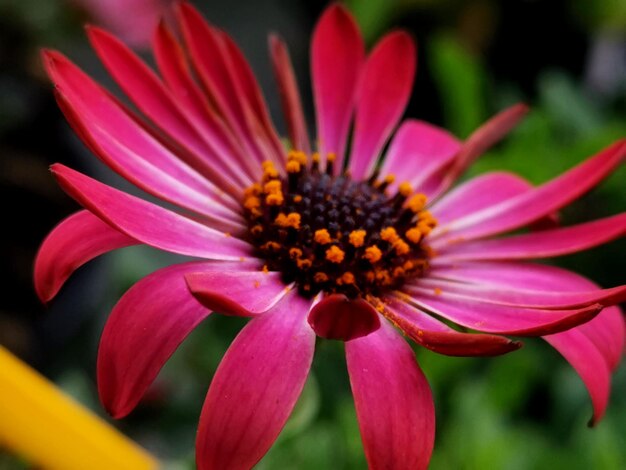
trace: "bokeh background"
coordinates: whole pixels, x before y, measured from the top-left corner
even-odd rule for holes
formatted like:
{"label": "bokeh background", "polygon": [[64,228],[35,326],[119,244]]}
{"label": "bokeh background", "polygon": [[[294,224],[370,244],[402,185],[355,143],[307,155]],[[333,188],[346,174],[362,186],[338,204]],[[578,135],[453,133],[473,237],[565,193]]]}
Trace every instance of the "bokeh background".
{"label": "bokeh background", "polygon": [[[626,0],[348,0],[347,5],[355,13],[370,46],[389,28],[400,27],[410,30],[419,43],[418,77],[407,115],[432,121],[464,138],[484,120],[507,105],[523,99],[534,111],[508,139],[479,161],[469,173],[498,169],[513,170],[539,184],[626,134]],[[104,321],[116,300],[138,279],[173,259],[150,249],[128,248],[101,258],[80,269],[48,309],[38,303],[32,287],[32,266],[37,247],[49,230],[77,207],[56,185],[46,168],[58,161],[121,187],[128,187],[102,166],[73,135],[57,108],[39,60],[40,47],[58,48],[104,83],[112,84],[89,47],[81,25],[86,22],[99,23],[117,32],[151,60],[146,46],[161,0],[0,0],[0,175],[2,290],[0,297],[0,342],[99,415],[104,415],[97,398],[95,379],[96,347]],[[581,381],[563,359],[540,340],[528,340],[521,351],[495,359],[447,358],[420,349],[415,352],[433,388],[437,414],[437,439],[431,469],[626,469],[626,367],[622,366],[615,376],[611,403],[605,420],[593,430],[586,427],[592,408]],[[173,469],[194,469],[193,445],[198,417],[210,379],[228,345],[243,324],[238,319],[213,316],[203,323],[176,353],[134,413],[114,425],[154,453]],[[366,468],[340,342],[322,341],[318,346],[312,374],[294,415],[259,469],[357,469]],[[311,110],[308,71],[308,45],[312,26],[327,2],[280,0],[194,1],[210,20],[235,37],[256,70],[280,129],[284,129],[266,47],[266,35],[270,30],[279,32],[289,44],[309,114]],[[586,253],[561,258],[554,262],[584,274],[606,286],[625,284],[626,243],[623,239]],[[574,223],[626,210],[626,172],[623,168],[597,189],[563,212],[564,223]],[[0,447],[0,469],[30,468],[28,463]]]}

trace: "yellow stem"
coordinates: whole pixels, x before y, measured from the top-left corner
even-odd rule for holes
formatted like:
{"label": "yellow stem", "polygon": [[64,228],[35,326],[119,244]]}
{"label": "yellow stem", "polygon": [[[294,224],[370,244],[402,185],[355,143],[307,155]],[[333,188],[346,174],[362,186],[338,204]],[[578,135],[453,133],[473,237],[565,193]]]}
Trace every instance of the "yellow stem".
{"label": "yellow stem", "polygon": [[120,433],[110,425],[58,390],[54,385],[0,346],[0,441],[10,449],[33,463],[46,469],[73,470],[139,470],[156,469],[159,463],[146,451]]}

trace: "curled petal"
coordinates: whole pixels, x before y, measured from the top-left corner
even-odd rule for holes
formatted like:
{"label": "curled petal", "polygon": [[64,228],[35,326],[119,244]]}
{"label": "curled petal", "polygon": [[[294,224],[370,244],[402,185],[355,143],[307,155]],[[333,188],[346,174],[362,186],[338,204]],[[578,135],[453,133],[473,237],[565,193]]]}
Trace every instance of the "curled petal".
{"label": "curled petal", "polygon": [[140,243],[138,241],[112,228],[88,211],[82,210],[70,216],[58,224],[46,238],[39,250],[35,261],[34,278],[35,289],[41,301],[46,303],[54,298],[62,286],[74,271],[87,262],[106,252]]}
{"label": "curled petal", "polygon": [[185,255],[220,260],[236,260],[250,255],[250,245],[234,237],[228,237],[223,233],[163,208],[108,186],[60,164],[55,164],[50,168],[63,189],[78,202],[104,221],[130,237],[156,248]]}
{"label": "curled petal", "polygon": [[333,294],[324,298],[313,307],[308,317],[308,322],[318,336],[328,339],[336,339],[346,341],[367,335],[379,328],[380,324],[378,313],[370,303],[362,299],[349,300],[345,295]]}
{"label": "curled petal", "polygon": [[595,304],[599,304],[605,307],[626,301],[626,286],[621,286],[608,289],[582,289],[578,291],[534,290],[523,286],[517,287],[507,287],[495,285],[467,284],[444,279],[426,278],[405,285],[404,289],[409,293],[416,287],[446,294],[459,299],[471,299],[496,304],[526,308],[567,309],[584,307]]}
{"label": "curled petal", "polygon": [[269,312],[250,321],[233,342],[221,362],[211,383],[201,415],[196,444],[197,465],[199,470],[218,469],[250,469],[263,457],[282,429],[302,390],[312,361],[316,336],[305,321],[311,302],[302,298],[294,290]]}
{"label": "curled petal", "polygon": [[433,448],[435,433],[435,420],[434,405],[430,388],[426,379],[416,361],[412,350],[399,334],[386,322],[382,322],[380,328],[369,335],[346,342],[346,354],[351,386],[354,397],[361,435],[367,460],[371,469],[382,469],[386,468],[414,470],[427,468]]}
{"label": "curled petal", "polygon": [[452,356],[494,356],[508,353],[521,348],[521,343],[514,341],[502,336],[487,334],[463,333],[455,330],[423,311],[414,307],[402,300],[402,294],[397,297],[385,299],[385,310],[383,314],[387,318],[418,344],[437,353]]}
{"label": "curled petal", "polygon": [[[558,267],[540,264],[513,262],[466,262],[456,265],[444,266],[433,266],[430,277],[450,279],[459,288],[465,285],[483,299],[488,298],[493,302],[507,295],[519,297],[507,299],[511,301],[520,300],[528,304],[530,302],[547,304],[566,303],[570,306],[585,305],[584,300],[596,299],[602,305],[611,305],[620,300],[623,293],[623,286],[610,289],[602,290],[591,281],[575,273]],[[615,369],[622,359],[626,335],[626,325],[622,313],[618,307],[608,307],[590,321],[576,327],[592,340],[602,353],[611,369]],[[431,289],[438,287],[431,284]],[[481,295],[481,291],[488,290]]]}
{"label": "curled petal", "polygon": [[598,348],[584,333],[577,329],[574,329],[560,333],[543,337],[546,341],[562,354],[565,359],[569,362],[579,375],[585,384],[592,400],[593,408],[593,414],[590,424],[594,425],[601,420],[607,407],[610,393],[610,370]]}
{"label": "curled petal", "polygon": [[443,292],[435,292],[419,288],[413,288],[410,294],[410,301],[420,308],[429,311],[465,327],[484,332],[502,334],[522,336],[538,336],[560,332],[581,324],[594,318],[602,309],[602,305],[596,304],[576,309],[555,310],[549,309],[532,309],[514,306],[498,305],[475,299],[461,299]]}
{"label": "curled petal", "polygon": [[321,17],[314,31],[311,46],[311,66],[313,93],[317,117],[318,147],[321,153],[334,152],[337,157],[336,170],[340,171],[342,167],[351,119],[355,103],[356,86],[365,56],[365,47],[356,22],[343,6],[335,4],[328,8]]}
{"label": "curled petal", "polygon": [[151,274],[134,285],[119,301],[114,308],[105,326],[99,346],[97,370],[100,400],[109,413],[116,418],[120,418],[128,414],[137,404],[162,367],[184,339],[211,312],[196,301],[187,289],[184,276],[188,272],[205,268],[215,269],[214,265],[207,263],[187,263],[167,267]]}
{"label": "curled petal", "polygon": [[349,166],[352,177],[356,179],[366,178],[373,169],[380,151],[393,129],[397,124],[408,102],[414,80],[416,65],[416,52],[413,40],[406,32],[396,31],[382,38],[366,61],[360,80],[357,102],[353,143]]}
{"label": "curled petal", "polygon": [[219,269],[188,273],[185,277],[190,290],[197,300],[209,309],[226,315],[243,316],[255,316],[272,308],[289,290],[282,281],[280,273],[276,272],[248,271],[224,272]]}

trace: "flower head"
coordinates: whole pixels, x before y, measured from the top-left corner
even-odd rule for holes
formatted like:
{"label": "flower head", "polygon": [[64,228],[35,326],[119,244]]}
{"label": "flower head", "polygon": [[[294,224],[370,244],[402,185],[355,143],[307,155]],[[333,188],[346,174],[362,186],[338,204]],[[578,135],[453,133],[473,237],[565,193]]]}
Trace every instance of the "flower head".
{"label": "flower head", "polygon": [[[153,41],[158,75],[112,35],[93,27],[88,34],[97,53],[142,116],[136,116],[58,52],[44,52],[47,70],[56,87],[57,100],[78,134],[100,159],[141,189],[179,209],[173,210],[124,193],[57,163],[51,169],[64,190],[85,208],[62,222],[45,240],[36,261],[35,284],[42,301],[51,300],[74,269],[104,252],[140,243],[201,260],[166,267],[137,282],[117,303],[105,327],[98,356],[98,385],[102,403],[115,418],[130,413],[165,362],[188,333],[212,311],[251,318],[224,356],[209,389],[199,424],[197,452],[198,468],[250,468],[265,454],[283,427],[304,385],[312,360],[316,336],[345,341],[348,369],[366,456],[371,467],[425,468],[434,443],[434,408],[428,384],[402,334],[430,350],[453,356],[505,354],[521,345],[506,336],[542,336],[574,366],[591,392],[595,420],[601,419],[607,404],[610,374],[622,357],[625,324],[616,303],[626,299],[626,286],[603,290],[575,273],[526,261],[584,250],[624,235],[626,213],[562,229],[554,224],[554,213],[599,183],[624,161],[626,142],[619,142],[546,184],[536,187],[507,172],[488,173],[449,189],[471,163],[512,128],[528,110],[522,105],[513,106],[491,119],[464,142],[434,126],[410,118],[391,137],[409,98],[415,71],[415,47],[405,32],[391,32],[367,56],[358,28],[347,10],[334,4],[325,11],[314,32],[311,51],[312,79],[317,121],[317,140],[311,144],[286,46],[276,35],[269,42],[291,146],[286,149],[275,131],[260,90],[243,55],[227,35],[207,23],[185,2],[176,7],[184,46],[162,23]],[[542,230],[501,236],[521,228],[539,226]]]}

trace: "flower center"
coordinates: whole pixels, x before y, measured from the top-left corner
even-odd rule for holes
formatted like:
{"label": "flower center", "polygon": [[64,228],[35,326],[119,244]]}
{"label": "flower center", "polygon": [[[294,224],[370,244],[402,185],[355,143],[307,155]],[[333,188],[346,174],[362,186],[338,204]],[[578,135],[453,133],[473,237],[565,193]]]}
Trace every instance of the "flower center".
{"label": "flower center", "polygon": [[398,287],[408,278],[422,275],[427,268],[431,252],[423,240],[437,223],[425,208],[426,198],[423,194],[414,193],[408,183],[401,183],[396,193],[389,196],[387,188],[394,180],[393,174],[379,181],[377,172],[368,180],[354,181],[347,174],[333,176],[334,154],[328,154],[325,171],[321,171],[319,154],[313,154],[310,164],[304,152],[291,151],[286,165],[287,177],[282,177],[271,162],[265,162],[263,179],[245,190],[243,205],[249,228],[249,239],[266,263],[265,269],[280,271],[286,283],[295,282],[303,295],[312,296],[320,292],[344,294],[351,298],[370,294],[377,295],[381,290]]}

